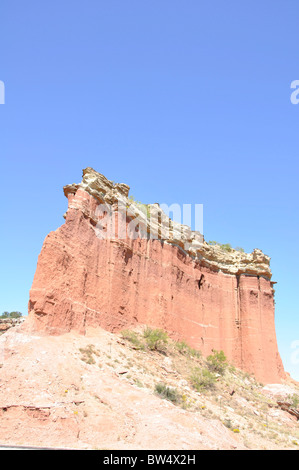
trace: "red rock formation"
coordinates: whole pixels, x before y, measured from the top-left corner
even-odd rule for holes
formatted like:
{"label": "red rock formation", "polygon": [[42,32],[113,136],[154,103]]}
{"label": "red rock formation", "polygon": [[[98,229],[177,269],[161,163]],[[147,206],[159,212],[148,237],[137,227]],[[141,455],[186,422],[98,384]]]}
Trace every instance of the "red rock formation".
{"label": "red rock formation", "polygon": [[[253,374],[263,383],[280,382],[285,375],[277,347],[274,318],[274,297],[268,258],[257,249],[251,254],[236,252],[226,253],[218,246],[210,246],[201,239],[198,234],[184,232],[182,238],[178,238],[178,226],[174,227],[172,236],[167,239],[125,238],[111,237],[101,238],[101,234],[105,229],[97,212],[97,207],[102,203],[109,203],[118,216],[116,201],[122,201],[130,211],[126,218],[126,228],[141,206],[128,200],[129,187],[125,185],[116,185],[89,168],[83,171],[83,182],[78,185],[69,185],[64,188],[68,201],[65,224],[46,237],[38,261],[29,300],[29,321],[36,330],[57,334],[75,330],[84,334],[86,328],[99,326],[113,332],[141,324],[166,329],[173,338],[187,341],[192,347],[200,349],[206,356],[213,349],[222,350],[236,366]],[[152,205],[152,210],[159,210],[159,205]],[[145,214],[144,223],[146,229],[147,219]]]}

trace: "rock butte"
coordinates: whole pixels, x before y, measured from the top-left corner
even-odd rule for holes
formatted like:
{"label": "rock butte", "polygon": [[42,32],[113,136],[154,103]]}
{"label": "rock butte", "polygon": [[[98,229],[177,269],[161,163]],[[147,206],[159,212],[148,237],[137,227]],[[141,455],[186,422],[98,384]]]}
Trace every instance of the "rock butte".
{"label": "rock butte", "polygon": [[[227,252],[218,245],[210,245],[204,241],[200,233],[191,231],[189,227],[171,222],[171,231],[167,230],[169,219],[161,210],[158,204],[143,206],[129,198],[129,186],[112,182],[91,168],[85,168],[82,183],[64,186],[64,193],[68,200],[68,207],[63,225],[46,237],[39,257],[29,299],[27,324],[32,330],[52,334],[59,334],[74,331],[84,334],[87,328],[99,326],[112,332],[118,332],[125,328],[133,328],[139,325],[146,325],[166,330],[173,339],[184,340],[207,355],[214,349],[224,351],[228,358],[235,366],[255,375],[262,383],[277,383],[286,377],[277,346],[274,316],[274,289],[271,281],[270,258],[256,248],[250,255],[234,250]],[[128,230],[126,237],[102,235],[109,232],[102,213],[97,209],[104,204],[110,208],[118,221],[122,222]],[[132,223],[138,215],[140,233],[147,233],[149,224],[148,210],[151,214],[152,231],[159,235],[159,239],[138,238],[132,239],[130,232]],[[126,216],[121,212],[120,207],[126,207]]]}

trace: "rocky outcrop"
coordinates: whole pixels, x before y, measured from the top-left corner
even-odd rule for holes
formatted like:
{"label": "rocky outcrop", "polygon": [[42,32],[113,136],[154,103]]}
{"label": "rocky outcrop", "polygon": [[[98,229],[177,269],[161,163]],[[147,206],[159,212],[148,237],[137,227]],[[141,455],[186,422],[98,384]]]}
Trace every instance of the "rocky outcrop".
{"label": "rocky outcrop", "polygon": [[0,335],[7,331],[8,330],[23,323],[25,319],[24,317],[21,317],[17,318],[0,318]]}
{"label": "rocky outcrop", "polygon": [[297,418],[298,421],[299,419],[299,409],[292,407],[292,403],[291,402],[283,401],[277,401],[278,406],[283,410],[286,411]]}
{"label": "rocky outcrop", "polygon": [[65,223],[46,237],[38,261],[29,300],[29,321],[34,329],[56,334],[74,330],[84,334],[87,328],[100,326],[112,332],[142,324],[165,329],[175,339],[184,339],[193,347],[201,350],[205,356],[213,349],[222,350],[235,365],[253,374],[264,383],[277,382],[285,375],[277,347],[274,317],[274,293],[270,267],[270,259],[258,249],[249,254],[234,250],[226,251],[219,246],[206,243],[199,232],[194,232],[187,226],[171,221],[157,204],[144,205],[129,198],[129,187],[124,184],[115,184],[90,168],[83,170],[83,182],[64,186],[64,193],[68,200],[68,209],[65,215]]}

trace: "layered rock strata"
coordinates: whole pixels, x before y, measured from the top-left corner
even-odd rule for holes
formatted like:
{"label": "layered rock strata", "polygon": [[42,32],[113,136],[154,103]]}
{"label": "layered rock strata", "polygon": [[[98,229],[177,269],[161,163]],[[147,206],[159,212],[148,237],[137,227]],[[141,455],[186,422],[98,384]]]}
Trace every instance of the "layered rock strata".
{"label": "layered rock strata", "polygon": [[201,350],[204,355],[210,354],[212,349],[223,350],[230,361],[240,368],[253,374],[263,383],[279,382],[285,375],[277,346],[274,315],[274,291],[271,279],[270,258],[257,249],[249,254],[234,250],[226,251],[219,246],[206,243],[200,233],[191,231],[189,227],[171,221],[161,209],[159,204],[143,205],[129,198],[129,187],[124,184],[116,184],[90,168],[83,170],[83,182],[64,186],[64,193],[68,200],[68,207],[63,225],[46,237],[38,261],[29,299],[29,321],[35,330],[58,334],[74,330],[84,334],[86,328],[99,326],[112,332],[142,324],[165,329],[174,339],[186,341],[193,347]]}

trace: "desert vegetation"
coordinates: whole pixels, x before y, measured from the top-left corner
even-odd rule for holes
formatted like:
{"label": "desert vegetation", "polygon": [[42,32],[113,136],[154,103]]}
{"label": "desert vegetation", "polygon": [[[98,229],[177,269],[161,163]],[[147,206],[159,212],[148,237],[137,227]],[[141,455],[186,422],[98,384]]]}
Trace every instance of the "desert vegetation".
{"label": "desert vegetation", "polygon": [[[246,447],[273,448],[298,448],[299,430],[296,419],[280,408],[276,399],[263,394],[263,385],[252,376],[229,363],[223,351],[214,350],[206,357],[197,349],[190,346],[187,341],[175,341],[163,330],[146,326],[137,330],[123,330],[118,337],[117,343],[108,343],[106,349],[97,349],[91,344],[80,350],[80,359],[91,367],[108,368],[133,386],[144,389],[163,400],[188,413],[198,413],[205,419],[219,420],[231,433],[237,434]],[[299,390],[287,397],[290,407],[297,408],[299,404]]]}
{"label": "desert vegetation", "polygon": [[1,320],[2,319],[11,318],[18,318],[22,317],[22,313],[18,311],[14,311],[10,312],[6,311],[4,312],[0,315]]}
{"label": "desert vegetation", "polygon": [[227,252],[237,251],[243,253],[245,252],[244,248],[238,246],[234,248],[232,246],[230,243],[227,243],[223,244],[218,242],[214,240],[207,241],[209,245],[216,246],[220,247],[221,249]]}

